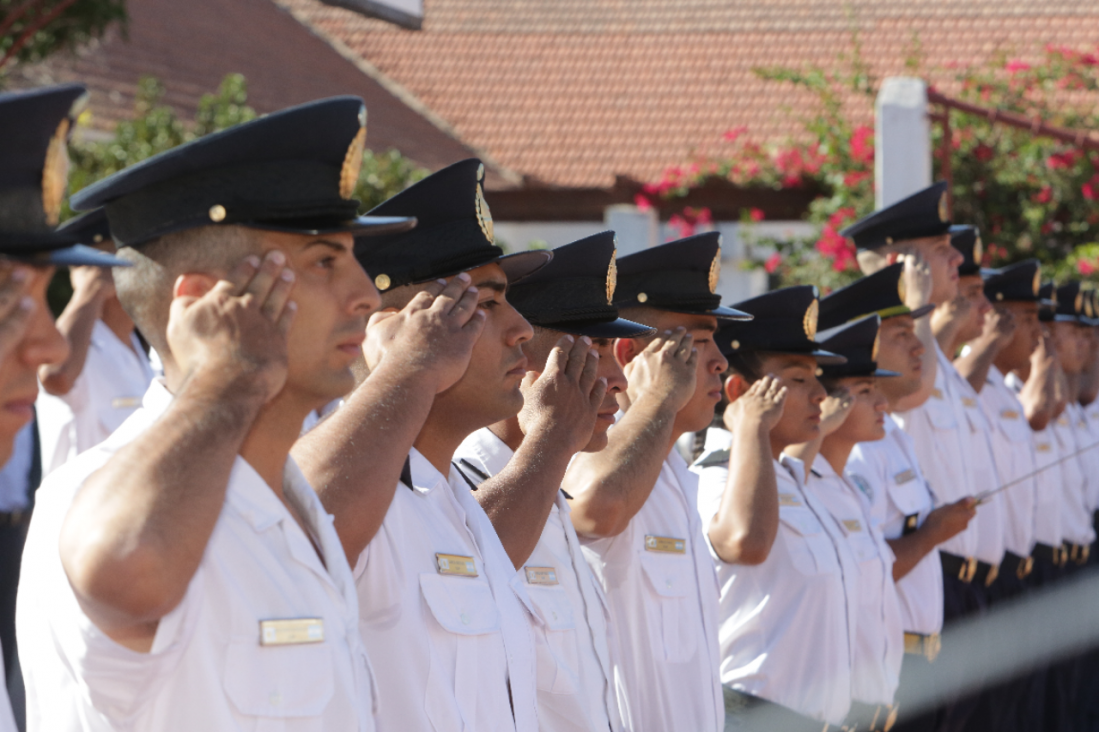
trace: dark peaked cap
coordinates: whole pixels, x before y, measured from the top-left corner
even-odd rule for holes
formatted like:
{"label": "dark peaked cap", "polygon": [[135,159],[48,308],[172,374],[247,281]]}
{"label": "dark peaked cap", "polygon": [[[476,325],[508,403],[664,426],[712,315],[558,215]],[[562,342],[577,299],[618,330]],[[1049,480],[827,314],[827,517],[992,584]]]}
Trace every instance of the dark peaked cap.
{"label": "dark peaked cap", "polygon": [[114,239],[124,246],[136,246],[171,232],[210,225],[234,225],[312,235],[341,232],[376,233],[410,228],[416,222],[405,217],[384,219],[357,216],[358,201],[351,199],[361,166],[365,132],[366,110],[360,98],[344,95],[286,109],[195,140],[142,161],[80,191],[71,200],[75,210],[88,210],[105,205]]}
{"label": "dark peaked cap", "polygon": [[852,239],[857,249],[872,250],[901,241],[946,234],[950,225],[946,199],[948,185],[945,181],[941,181],[906,198],[867,216],[841,231],[841,235]]}
{"label": "dark peaked cap", "polygon": [[957,270],[960,276],[978,275],[981,271],[981,261],[983,257],[983,247],[978,228],[972,225],[952,225],[949,229],[952,246],[963,255],[963,261]]}
{"label": "dark peaked cap", "polygon": [[492,217],[483,194],[484,167],[478,159],[468,159],[451,165],[421,180],[371,210],[370,215],[415,217],[419,223],[414,230],[356,242],[356,255],[380,291],[453,275],[492,263],[500,264],[510,283],[529,275],[550,261],[553,253],[541,250],[505,255],[503,249],[495,245]]}
{"label": "dark peaked cap", "polygon": [[[1039,289],[1039,320],[1042,322],[1053,322],[1056,318],[1055,313],[1057,305],[1057,294],[1055,286],[1053,282],[1048,282],[1041,285]],[[1064,318],[1068,321],[1072,318]]]}
{"label": "dark peaked cap", "polygon": [[66,221],[57,231],[70,236],[80,243],[68,248],[53,252],[50,259],[52,264],[67,266],[92,265],[105,267],[116,266],[131,266],[131,264],[108,253],[87,245],[97,245],[105,241],[112,241],[105,210],[101,208]]}
{"label": "dark peaked cap", "polygon": [[67,173],[68,167],[67,142],[86,95],[83,85],[72,84],[16,93],[0,94],[0,255],[34,264],[57,265],[129,266],[124,261],[87,247],[74,246],[80,239],[71,228],[55,229],[68,187]]}
{"label": "dark peaked cap", "polygon": [[710,315],[725,320],[748,320],[751,316],[738,310],[720,306],[721,297],[716,292],[721,262],[720,233],[710,232],[688,237],[634,253],[618,260],[619,288],[614,300],[617,307],[645,306],[673,312]]}
{"label": "dark peaked cap", "polygon": [[1056,288],[1056,305],[1054,322],[1079,322],[1079,318],[1084,314],[1083,302],[1084,296],[1081,290],[1081,282],[1071,280]]}
{"label": "dark peaked cap", "polygon": [[1040,262],[1036,259],[1029,259],[1022,262],[1006,266],[994,271],[986,277],[984,284],[985,295],[992,302],[1038,302],[1041,283]]}
{"label": "dark peaked cap", "polygon": [[843,356],[848,360],[843,364],[821,364],[822,374],[827,377],[838,378],[853,376],[893,377],[901,375],[896,372],[877,368],[877,356],[881,318],[875,314],[819,333],[816,340],[829,351]]}
{"label": "dark peaked cap", "polygon": [[554,260],[533,274],[507,289],[507,299],[531,324],[568,333],[595,338],[629,338],[652,334],[656,329],[618,317],[618,311],[612,304],[616,281],[615,253],[617,244],[614,232],[606,231],[554,249]]}
{"label": "dark peaked cap", "polygon": [[754,316],[750,322],[730,323],[722,327],[715,336],[715,341],[724,355],[755,351],[812,355],[817,358],[818,363],[843,363],[844,357],[821,349],[814,339],[817,331],[819,306],[816,286],[802,285],[776,290],[736,304],[736,308]]}
{"label": "dark peaked cap", "polygon": [[820,328],[831,329],[870,314],[877,314],[883,319],[906,314],[918,319],[935,309],[932,303],[913,311],[904,302],[903,263],[895,263],[884,268],[828,295],[820,302]]}

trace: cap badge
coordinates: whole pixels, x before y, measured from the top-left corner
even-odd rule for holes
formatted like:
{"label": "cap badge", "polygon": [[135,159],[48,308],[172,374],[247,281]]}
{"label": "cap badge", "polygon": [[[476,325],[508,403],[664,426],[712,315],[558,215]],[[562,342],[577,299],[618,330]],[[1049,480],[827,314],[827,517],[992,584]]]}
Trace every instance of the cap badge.
{"label": "cap badge", "polygon": [[817,330],[819,307],[819,302],[815,297],[811,304],[807,310],[804,317],[803,324],[806,335],[809,340],[814,340]]}
{"label": "cap badge", "polygon": [[1032,284],[1033,293],[1036,298],[1039,294],[1041,283],[1041,272],[1039,266],[1035,272]]}
{"label": "cap badge", "polygon": [[898,291],[898,296],[902,305],[906,303],[906,297],[907,291],[904,276],[903,269],[901,275],[898,279],[898,283],[897,287]]}
{"label": "cap badge", "polygon": [[973,254],[974,265],[980,266],[982,262],[984,250],[983,249],[983,243],[979,235],[975,239]]}
{"label": "cap badge", "polygon": [[950,219],[947,198],[947,193],[945,190],[940,197],[938,205],[938,215],[943,223],[947,223]]}
{"label": "cap badge", "polygon": [[606,288],[607,304],[612,305],[617,282],[616,250],[615,249],[609,263],[606,281]]}
{"label": "cap badge", "polygon": [[[351,142],[346,152],[340,175],[339,188],[339,195],[345,200],[351,199],[354,194],[363,162],[363,156],[367,131],[365,127],[361,125]],[[361,124],[364,120],[365,116],[361,111],[359,119]]]}
{"label": "cap badge", "polygon": [[494,238],[493,219],[486,200],[483,193],[482,183],[484,176],[484,168],[483,164],[479,166],[477,173],[476,198],[475,203],[478,222],[483,233],[490,244],[494,243]]}
{"label": "cap badge", "polygon": [[379,291],[386,291],[391,285],[391,278],[387,275],[383,273],[378,275],[374,278],[374,284]]}
{"label": "cap badge", "polygon": [[877,362],[879,353],[880,345],[880,326],[874,338],[871,355],[871,361]]}
{"label": "cap badge", "polygon": [[51,226],[57,226],[59,219],[61,206],[68,184],[69,163],[67,141],[71,123],[70,119],[65,118],[59,124],[47,147],[42,176],[42,203],[47,222]]}
{"label": "cap badge", "polygon": [[709,278],[708,282],[710,291],[712,294],[716,294],[717,287],[721,268],[721,252],[719,248],[712,262],[709,272]]}

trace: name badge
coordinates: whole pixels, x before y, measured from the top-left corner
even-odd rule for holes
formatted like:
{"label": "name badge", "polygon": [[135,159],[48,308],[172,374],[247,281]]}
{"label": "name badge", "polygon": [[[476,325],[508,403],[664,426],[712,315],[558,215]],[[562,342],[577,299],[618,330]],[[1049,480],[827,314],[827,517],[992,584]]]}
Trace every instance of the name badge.
{"label": "name badge", "polygon": [[1069,425],[1069,421],[1067,417],[1061,416],[1063,417],[1058,418],[1057,423],[1062,426],[1067,426]]}
{"label": "name badge", "polygon": [[674,538],[650,535],[646,535],[645,540],[645,546],[646,550],[650,551],[681,554],[685,554],[685,540]]}
{"label": "name badge", "polygon": [[448,554],[436,553],[437,569],[439,574],[447,575],[471,577],[477,577],[478,573],[476,567],[473,557]]}
{"label": "name badge", "polygon": [[933,388],[931,391],[931,396],[937,399],[943,399],[943,394],[941,390],[937,388]]}
{"label": "name badge", "polygon": [[120,397],[112,399],[111,405],[113,408],[124,409],[131,409],[140,406],[141,401],[141,397]]}
{"label": "name badge", "polygon": [[965,407],[974,408],[978,405],[975,399],[968,397],[963,397],[962,402]]}
{"label": "name badge", "polygon": [[1014,420],[1019,418],[1019,413],[1014,410],[1006,409],[1001,411],[1001,416],[1005,419]]}
{"label": "name badge", "polygon": [[277,619],[260,621],[260,646],[296,645],[301,644],[318,643],[324,641],[324,629],[323,618],[299,618],[297,619]]}
{"label": "name badge", "polygon": [[1050,443],[1038,443],[1036,446],[1036,450],[1039,452],[1051,452],[1052,448]]}
{"label": "name badge", "polygon": [[555,569],[551,567],[529,567],[524,567],[528,584],[537,585],[559,585]]}
{"label": "name badge", "polygon": [[780,506],[799,506],[803,505],[796,494],[786,493],[780,493],[778,494]]}
{"label": "name badge", "polygon": [[853,520],[843,520],[842,523],[846,529],[850,532],[861,532],[862,530],[861,522],[857,520],[851,519]]}
{"label": "name badge", "polygon": [[894,475],[894,481],[899,485],[907,483],[915,479],[917,477],[913,469],[907,469]]}

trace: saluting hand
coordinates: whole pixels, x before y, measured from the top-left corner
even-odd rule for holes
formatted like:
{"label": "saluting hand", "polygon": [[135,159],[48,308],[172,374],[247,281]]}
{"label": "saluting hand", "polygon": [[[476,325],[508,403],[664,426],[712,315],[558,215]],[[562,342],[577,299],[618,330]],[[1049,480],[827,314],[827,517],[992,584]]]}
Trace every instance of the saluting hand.
{"label": "saluting hand", "polygon": [[783,413],[785,400],[788,392],[787,387],[781,385],[781,381],[775,374],[768,374],[751,385],[747,391],[726,407],[723,416],[724,426],[731,432],[748,429],[757,429],[768,434],[779,422]]}
{"label": "saluting hand", "polygon": [[522,431],[527,437],[555,433],[567,444],[571,452],[577,452],[585,447],[591,439],[599,409],[606,393],[607,380],[596,376],[600,358],[588,337],[575,338],[568,335],[561,338],[550,352],[545,369],[539,374],[529,370],[521,383],[524,405],[518,416]]}
{"label": "saluting hand", "polygon": [[440,279],[430,284],[420,292],[401,310],[375,313],[370,319],[363,348],[368,367],[373,371],[383,362],[391,363],[409,377],[422,377],[429,381],[428,387],[436,394],[453,386],[466,372],[474,345],[483,330],[486,315],[478,307],[478,289],[470,286],[471,277],[462,272],[448,282]]}
{"label": "saluting hand", "polygon": [[901,256],[904,265],[901,278],[905,289],[904,304],[914,310],[929,303],[933,287],[933,280],[930,265],[919,251],[910,251]]}
{"label": "saluting hand", "polygon": [[822,413],[821,415],[820,432],[822,436],[828,436],[837,430],[843,424],[850,413],[855,400],[847,387],[839,387],[826,397],[821,406]]}
{"label": "saluting hand", "polygon": [[274,250],[267,253],[262,262],[256,256],[249,256],[205,294],[189,294],[188,274],[181,276],[176,284],[176,295],[171,304],[167,329],[167,339],[172,355],[188,379],[202,377],[211,379],[220,385],[238,387],[240,395],[261,398],[264,404],[281,391],[287,378],[287,335],[298,306],[289,299],[295,280],[294,273],[287,267],[285,255],[280,251]]}
{"label": "saluting hand", "polygon": [[27,288],[33,278],[31,269],[26,266],[13,263],[0,261],[0,362],[5,359],[14,352],[24,335],[37,305],[27,293]]}
{"label": "saluting hand", "polygon": [[697,374],[698,352],[693,346],[693,337],[682,327],[678,327],[673,331],[665,331],[653,338],[649,345],[623,368],[628,381],[627,394],[630,403],[636,403],[644,397],[652,398],[669,407],[672,412],[677,412],[685,406],[694,394]]}
{"label": "saluting hand", "polygon": [[993,308],[986,317],[983,328],[982,338],[990,341],[992,345],[998,349],[1007,345],[1013,338],[1016,326],[1014,316],[1009,310],[1000,308]]}

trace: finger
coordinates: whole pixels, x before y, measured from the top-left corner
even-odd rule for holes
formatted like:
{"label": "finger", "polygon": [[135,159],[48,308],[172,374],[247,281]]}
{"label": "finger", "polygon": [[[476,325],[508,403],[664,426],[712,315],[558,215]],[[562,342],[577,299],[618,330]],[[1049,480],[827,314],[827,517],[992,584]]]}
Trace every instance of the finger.
{"label": "finger", "polygon": [[697,349],[693,349],[693,336],[689,334],[684,333],[682,337],[680,345],[676,352],[676,356],[682,360],[690,356],[690,354]]}
{"label": "finger", "polygon": [[236,295],[243,293],[246,286],[251,280],[261,265],[261,259],[255,255],[249,255],[239,262],[227,273],[226,277],[218,282],[214,289],[220,289],[229,294]]}
{"label": "finger", "polygon": [[284,309],[287,304],[296,279],[293,271],[289,269],[283,269],[277,278],[261,308],[261,312],[268,318],[272,320],[280,320]]}
{"label": "finger", "polygon": [[483,310],[478,308],[479,298],[479,290],[475,287],[468,287],[458,300],[449,311],[449,316],[456,319],[460,323],[468,323],[475,313],[482,316],[482,322],[487,313]]}
{"label": "finger", "polygon": [[297,313],[298,308],[297,303],[291,300],[287,302],[282,309],[277,322],[277,326],[280,332],[286,337]]}
{"label": "finger", "polygon": [[284,253],[278,250],[271,250],[265,256],[259,268],[243,290],[243,295],[251,295],[259,303],[265,303],[271,290],[278,276],[285,267],[286,263],[286,258]]}
{"label": "finger", "polygon": [[389,310],[374,312],[370,317],[367,324],[367,330],[385,320],[395,316],[399,313]]}
{"label": "finger", "polygon": [[437,290],[441,290],[441,287],[436,283],[431,283],[426,289],[418,292],[401,310],[410,314],[430,308],[436,301]]}
{"label": "finger", "polygon": [[596,380],[589,396],[589,404],[594,409],[598,409],[601,405],[606,395],[608,384],[606,377],[601,377]]}
{"label": "finger", "polygon": [[568,355],[574,342],[574,338],[570,335],[566,335],[559,339],[557,343],[548,356],[546,366],[543,371],[543,375],[552,376],[563,370],[567,362]]}
{"label": "finger", "polygon": [[788,387],[783,386],[776,393],[772,400],[778,403],[783,402],[787,396],[788,392]]}
{"label": "finger", "polygon": [[585,336],[580,336],[573,344],[568,354],[568,359],[565,365],[565,372],[571,379],[580,381],[587,364],[591,350],[591,339]]}
{"label": "finger", "polygon": [[440,278],[425,285],[421,293],[427,294],[431,298],[432,302],[437,296],[443,292],[447,285],[447,283],[445,279]]}
{"label": "finger", "polygon": [[463,271],[449,281],[438,296],[434,304],[441,312],[448,313],[460,302],[467,291],[470,287],[471,279],[470,275]]}
{"label": "finger", "polygon": [[699,358],[699,354],[697,349],[692,349],[688,358],[687,357],[686,365],[692,369],[697,367],[698,362]]}
{"label": "finger", "polygon": [[600,355],[594,349],[590,349],[587,354],[582,372],[579,379],[579,385],[582,393],[591,394],[594,386],[597,382],[598,376],[598,369],[600,362]]}
{"label": "finger", "polygon": [[663,350],[675,353],[678,352],[683,340],[686,336],[686,331],[681,325],[673,331],[665,331],[665,340]]}
{"label": "finger", "polygon": [[520,386],[521,390],[526,391],[532,388],[538,377],[537,373],[533,371],[527,371],[522,380]]}

